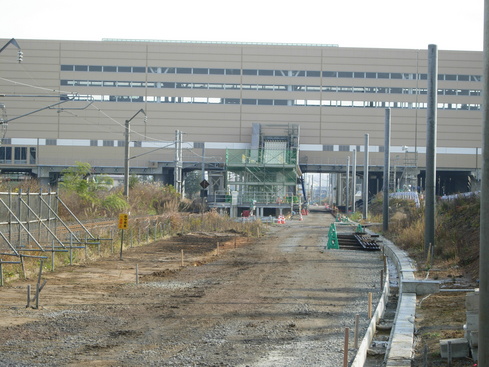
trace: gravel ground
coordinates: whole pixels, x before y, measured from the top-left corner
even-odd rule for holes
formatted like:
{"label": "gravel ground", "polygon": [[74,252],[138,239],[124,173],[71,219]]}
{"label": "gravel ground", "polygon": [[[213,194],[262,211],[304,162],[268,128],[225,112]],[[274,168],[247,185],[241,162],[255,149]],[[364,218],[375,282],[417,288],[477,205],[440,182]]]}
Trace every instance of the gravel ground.
{"label": "gravel ground", "polygon": [[[158,257],[146,246],[132,249],[123,262],[112,260],[94,263],[90,267],[65,270],[45,276],[48,282],[43,292],[40,310],[25,309],[25,283],[20,282],[0,289],[2,320],[0,324],[0,366],[175,366],[341,366],[343,362],[343,344],[345,327],[354,328],[355,315],[360,314],[362,336],[368,324],[367,315],[368,292],[373,292],[376,301],[380,294],[379,282],[382,263],[379,253],[347,250],[325,250],[328,229],[332,218],[329,214],[318,212],[304,217],[304,221],[293,220],[284,225],[275,225],[259,240],[236,248],[223,246],[219,256],[208,257],[202,266],[187,266],[183,268],[158,260],[164,254],[165,240],[152,245],[159,246]],[[140,284],[131,281],[135,262],[139,264]],[[354,359],[353,336],[351,332],[350,337],[349,360]]]}

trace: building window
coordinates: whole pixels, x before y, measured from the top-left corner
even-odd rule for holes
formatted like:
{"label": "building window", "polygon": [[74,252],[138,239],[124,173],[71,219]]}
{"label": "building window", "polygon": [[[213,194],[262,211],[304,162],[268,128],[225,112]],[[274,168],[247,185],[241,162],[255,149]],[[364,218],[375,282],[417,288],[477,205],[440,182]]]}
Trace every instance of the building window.
{"label": "building window", "polygon": [[102,72],[103,69],[102,66],[89,66],[89,71],[92,72]]}
{"label": "building window", "polygon": [[119,66],[118,68],[118,72],[121,72],[130,73],[132,68],[127,66]]}
{"label": "building window", "polygon": [[353,76],[353,72],[338,72],[338,77],[341,78],[352,78]]}
{"label": "building window", "polygon": [[29,164],[36,164],[36,148],[34,147],[30,147],[29,150]]}
{"label": "building window", "polygon": [[27,162],[27,147],[15,147],[14,150],[14,163],[17,164],[26,164]]}
{"label": "building window", "polygon": [[288,105],[288,100],[274,100],[274,105],[278,105],[283,106]]}
{"label": "building window", "polygon": [[46,145],[54,146],[57,145],[57,140],[55,139],[46,139]]}
{"label": "building window", "polygon": [[193,74],[202,74],[207,75],[209,73],[209,69],[205,68],[193,68]]}
{"label": "building window", "polygon": [[254,99],[242,99],[242,104],[250,105],[254,105],[258,104],[255,102],[258,100]]}
{"label": "building window", "polygon": [[61,65],[61,71],[73,71],[74,69],[74,65]]}
{"label": "building window", "polygon": [[11,163],[12,159],[12,147],[0,147],[0,163]]}
{"label": "building window", "polygon": [[307,71],[306,75],[308,76],[306,77],[320,77],[321,75],[322,74],[318,71]]}
{"label": "building window", "polygon": [[225,72],[224,69],[211,69],[213,68],[209,69],[210,74],[213,75],[224,75]]}
{"label": "building window", "polygon": [[239,69],[226,69],[226,75],[241,75],[241,70]]}

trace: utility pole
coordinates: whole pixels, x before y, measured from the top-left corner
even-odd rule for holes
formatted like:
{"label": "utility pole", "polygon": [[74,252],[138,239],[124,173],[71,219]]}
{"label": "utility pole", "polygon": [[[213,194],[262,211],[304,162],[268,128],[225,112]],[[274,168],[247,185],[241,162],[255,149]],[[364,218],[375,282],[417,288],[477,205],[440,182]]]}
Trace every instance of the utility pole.
{"label": "utility pole", "polygon": [[425,239],[424,250],[426,257],[429,250],[434,248],[435,244],[435,204],[436,200],[435,196],[436,182],[436,146],[437,124],[437,102],[438,68],[438,53],[436,45],[430,44],[428,47],[428,69],[427,108],[427,128],[426,151],[426,176],[425,187],[426,191],[425,200]]}
{"label": "utility pole", "polygon": [[369,186],[368,188],[369,166],[369,134],[365,134],[364,159],[364,168],[363,191],[363,218],[366,219],[368,218],[368,198],[369,198],[368,194]]}
{"label": "utility pole", "polygon": [[482,367],[489,366],[489,334],[489,250],[489,227],[488,223],[489,217],[489,103],[489,18],[489,0],[485,0],[484,5],[484,33],[483,48],[484,52],[483,65],[484,70],[483,89],[483,128],[482,169],[481,192],[480,223],[480,234],[479,277],[480,281],[479,286],[479,345],[484,347],[478,349],[478,365]]}
{"label": "utility pole", "polygon": [[385,111],[384,143],[384,163],[383,186],[383,230],[384,232],[388,231],[389,223],[389,189],[390,167],[390,149],[391,127],[391,111],[389,107]]}
{"label": "utility pole", "polygon": [[175,157],[174,180],[174,187],[178,194],[182,194],[182,157],[182,132],[176,129],[175,134]]}
{"label": "utility pole", "polygon": [[352,210],[353,214],[356,210],[356,206],[355,208],[356,202],[355,204],[356,192],[356,168],[357,162],[356,149],[354,149],[353,152],[352,174]]}

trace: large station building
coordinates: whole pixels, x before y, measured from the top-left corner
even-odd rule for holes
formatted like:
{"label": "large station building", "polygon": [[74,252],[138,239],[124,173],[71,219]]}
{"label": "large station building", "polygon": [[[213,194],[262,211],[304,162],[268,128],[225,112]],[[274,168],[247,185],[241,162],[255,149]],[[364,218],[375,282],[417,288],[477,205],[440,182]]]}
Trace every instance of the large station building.
{"label": "large station building", "polygon": [[[78,162],[89,162],[97,173],[121,174],[124,170],[126,138],[130,143],[130,174],[153,175],[157,179],[173,184],[180,168],[185,172],[203,167],[209,172],[226,171],[228,165],[232,167],[234,183],[249,188],[256,186],[253,180],[281,182],[283,192],[289,191],[288,186],[296,183],[292,176],[308,172],[345,172],[347,158],[356,150],[358,158],[357,174],[361,176],[365,134],[369,135],[371,186],[373,193],[381,187],[384,145],[384,119],[386,107],[392,109],[391,164],[401,172],[409,167],[415,178],[410,186],[422,189],[425,165],[427,111],[427,50],[403,49],[342,48],[335,45],[225,43],[128,40],[72,41],[16,39],[23,54],[23,61],[18,63],[18,50],[13,43],[0,52],[0,101],[3,136],[0,148],[0,169],[3,176],[31,175],[51,184],[55,183],[62,169]],[[443,194],[470,190],[478,176],[481,152],[482,52],[438,50],[437,164],[437,194]],[[217,184],[216,189],[226,190],[226,184]],[[129,125],[129,139],[124,133]],[[275,169],[273,177],[266,176]],[[10,40],[2,39],[1,46]]]}

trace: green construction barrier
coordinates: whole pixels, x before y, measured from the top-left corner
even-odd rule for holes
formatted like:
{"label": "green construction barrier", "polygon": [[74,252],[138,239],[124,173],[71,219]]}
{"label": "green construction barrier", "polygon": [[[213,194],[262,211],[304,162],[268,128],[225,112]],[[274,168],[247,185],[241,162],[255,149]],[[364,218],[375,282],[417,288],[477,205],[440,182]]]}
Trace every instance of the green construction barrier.
{"label": "green construction barrier", "polygon": [[336,225],[335,223],[331,223],[330,228],[328,234],[328,238],[327,249],[339,249],[339,246],[337,234]]}

